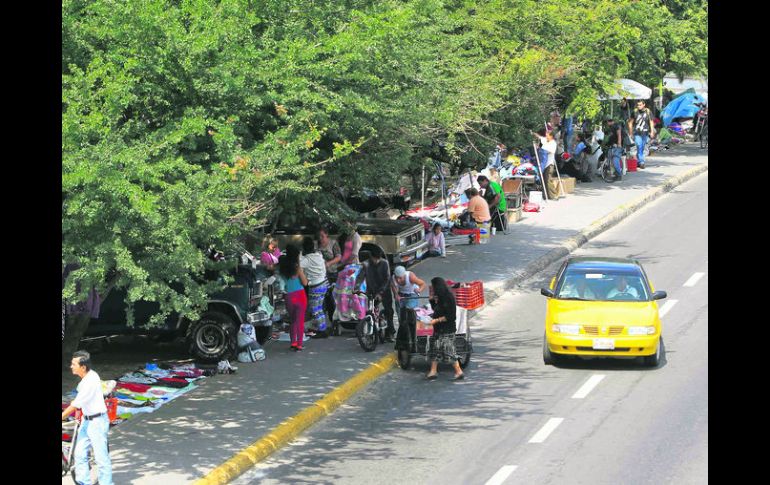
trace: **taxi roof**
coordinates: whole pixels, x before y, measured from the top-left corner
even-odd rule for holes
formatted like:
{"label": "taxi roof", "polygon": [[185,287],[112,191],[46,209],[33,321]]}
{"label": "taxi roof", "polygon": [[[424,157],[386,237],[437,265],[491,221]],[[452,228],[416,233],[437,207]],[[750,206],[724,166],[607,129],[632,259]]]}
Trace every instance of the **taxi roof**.
{"label": "taxi roof", "polygon": [[594,257],[576,257],[568,259],[566,268],[582,270],[580,269],[626,271],[637,271],[641,269],[641,265],[637,260],[628,258]]}

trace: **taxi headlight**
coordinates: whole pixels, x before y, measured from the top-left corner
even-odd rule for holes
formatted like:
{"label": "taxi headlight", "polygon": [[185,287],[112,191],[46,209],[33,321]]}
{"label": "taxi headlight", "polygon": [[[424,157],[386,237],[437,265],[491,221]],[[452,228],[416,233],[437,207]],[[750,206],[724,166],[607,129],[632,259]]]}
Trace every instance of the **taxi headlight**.
{"label": "taxi headlight", "polygon": [[554,324],[552,327],[552,333],[559,333],[571,335],[578,335],[580,330],[580,325],[574,325]]}
{"label": "taxi headlight", "polygon": [[655,333],[655,326],[632,326],[627,328],[628,335],[651,335]]}

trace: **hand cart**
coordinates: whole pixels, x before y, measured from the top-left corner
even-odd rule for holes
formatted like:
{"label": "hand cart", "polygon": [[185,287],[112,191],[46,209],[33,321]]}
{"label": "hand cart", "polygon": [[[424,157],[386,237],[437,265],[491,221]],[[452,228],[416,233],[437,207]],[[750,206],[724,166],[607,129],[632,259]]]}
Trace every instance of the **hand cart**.
{"label": "hand cart", "polygon": [[[480,280],[467,283],[455,283],[447,281],[457,300],[457,312],[455,340],[455,348],[461,369],[465,369],[470,361],[473,350],[472,345],[471,330],[468,324],[467,311],[479,308],[484,305],[483,284]],[[399,313],[399,326],[395,346],[399,366],[405,370],[409,368],[413,357],[422,356],[427,360],[432,336],[417,331],[417,320],[415,310],[401,306]],[[401,298],[403,299],[427,299],[428,297]]]}

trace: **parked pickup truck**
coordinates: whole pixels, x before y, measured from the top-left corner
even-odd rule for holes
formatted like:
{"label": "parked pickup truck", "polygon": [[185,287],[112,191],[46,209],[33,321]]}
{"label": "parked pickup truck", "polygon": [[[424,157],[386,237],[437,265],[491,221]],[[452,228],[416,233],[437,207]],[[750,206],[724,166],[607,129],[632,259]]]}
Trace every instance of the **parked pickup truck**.
{"label": "parked pickup truck", "polygon": [[[392,268],[396,265],[402,265],[407,266],[417,261],[427,250],[427,243],[424,239],[425,233],[424,226],[419,222],[378,218],[362,218],[357,221],[357,230],[363,242],[361,251],[370,251],[374,247],[378,247],[384,252]],[[301,248],[302,239],[307,235],[315,239],[318,228],[317,223],[290,227],[279,227],[273,232],[273,236],[277,239],[281,248],[285,248],[288,243],[292,243]],[[337,238],[336,231],[332,227],[330,237]]]}
{"label": "parked pickup truck", "polygon": [[182,337],[186,339],[191,355],[203,361],[217,361],[234,354],[236,349],[236,333],[242,323],[249,322],[255,326],[259,344],[268,339],[272,323],[268,314],[259,308],[260,302],[265,291],[264,276],[249,265],[240,264],[229,272],[235,280],[220,292],[210,295],[206,309],[199,319],[193,321],[178,313],[171,313],[160,327],[149,327],[148,323],[151,316],[159,312],[159,303],[138,300],[134,305],[134,325],[130,327],[126,324],[125,290],[112,290],[101,304],[99,318],[90,320],[85,336],[101,336],[135,334],[146,334],[171,339]]}

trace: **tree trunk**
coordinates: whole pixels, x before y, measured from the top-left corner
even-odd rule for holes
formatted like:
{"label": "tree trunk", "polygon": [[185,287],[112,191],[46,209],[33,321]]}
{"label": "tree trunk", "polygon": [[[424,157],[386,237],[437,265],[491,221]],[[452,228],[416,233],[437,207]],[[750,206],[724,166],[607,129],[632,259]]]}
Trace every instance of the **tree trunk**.
{"label": "tree trunk", "polygon": [[68,315],[64,338],[62,342],[62,361],[68,365],[73,353],[77,350],[81,339],[88,327],[90,320],[90,313],[79,313],[72,315]]}

